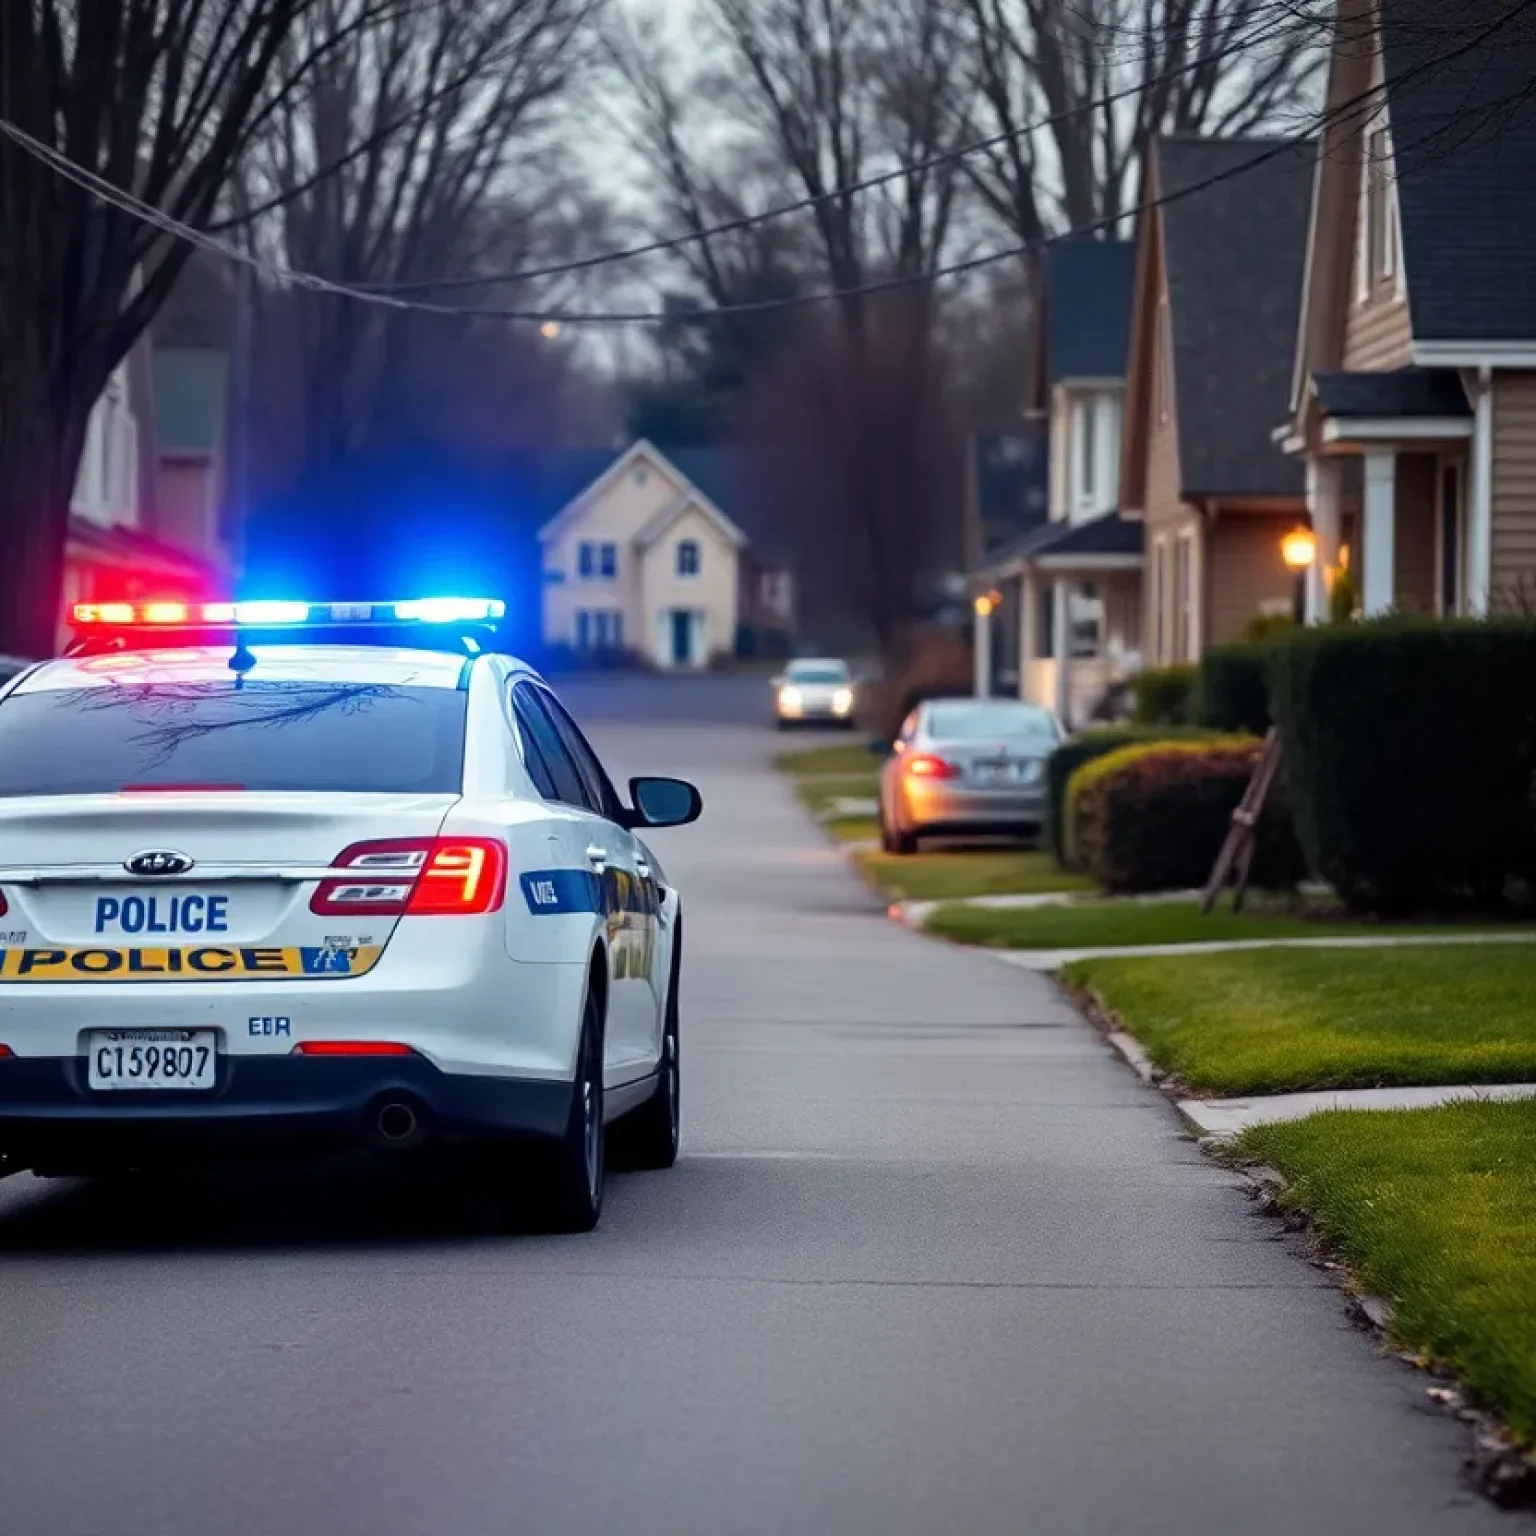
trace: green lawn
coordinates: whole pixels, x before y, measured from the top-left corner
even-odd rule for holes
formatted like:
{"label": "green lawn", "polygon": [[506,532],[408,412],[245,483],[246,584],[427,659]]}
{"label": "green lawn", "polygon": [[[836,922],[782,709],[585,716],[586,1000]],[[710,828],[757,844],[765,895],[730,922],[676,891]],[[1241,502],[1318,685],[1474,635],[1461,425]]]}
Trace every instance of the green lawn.
{"label": "green lawn", "polygon": [[1536,1080],[1536,943],[1504,946],[1443,946],[1371,950],[1259,950],[1216,955],[1103,959],[1075,962],[1063,972],[1070,983],[1090,989],[1161,1067],[1177,1074],[1197,1092],[1228,1095],[1334,1088]]}
{"label": "green lawn", "polygon": [[814,813],[825,812],[836,800],[848,798],[878,799],[879,773],[872,772],[858,775],[850,774],[807,776],[794,781],[795,792],[801,803]]}
{"label": "green lawn", "polygon": [[866,878],[896,900],[946,900],[965,896],[1083,890],[1090,887],[1085,878],[1064,872],[1047,853],[1026,849],[926,853],[898,856],[866,851],[856,855],[858,866]]}
{"label": "green lawn", "polygon": [[852,744],[827,746],[789,751],[779,754],[775,760],[775,767],[780,771],[797,777],[840,774],[859,774],[878,770],[881,760],[862,740]]}
{"label": "green lawn", "polygon": [[1086,901],[1046,908],[1002,909],[946,905],[931,913],[925,925],[929,932],[963,943],[1013,949],[1059,949],[1174,944],[1254,939],[1458,932],[1474,925],[1387,925],[1341,921],[1330,915],[1337,905],[1330,899],[1301,903],[1251,898],[1242,914],[1224,906],[1204,916],[1195,900],[1140,901],[1114,900]]}
{"label": "green lawn", "polygon": [[1328,1113],[1247,1132],[1239,1150],[1280,1170],[1293,1185],[1287,1198],[1311,1214],[1328,1243],[1349,1262],[1362,1288],[1394,1302],[1393,1334],[1399,1344],[1452,1367],[1481,1401],[1498,1408],[1527,1446],[1536,1442],[1536,1102],[1455,1104],[1429,1110]]}
{"label": "green lawn", "polygon": [[852,816],[835,818],[822,822],[823,827],[839,842],[860,842],[879,841],[879,826],[876,818]]}

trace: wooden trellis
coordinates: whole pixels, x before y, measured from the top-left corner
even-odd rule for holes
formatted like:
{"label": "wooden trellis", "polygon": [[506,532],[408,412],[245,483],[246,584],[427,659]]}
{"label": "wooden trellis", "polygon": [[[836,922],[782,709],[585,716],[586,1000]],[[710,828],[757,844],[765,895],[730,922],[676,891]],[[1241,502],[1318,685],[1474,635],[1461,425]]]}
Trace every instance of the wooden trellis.
{"label": "wooden trellis", "polygon": [[1231,825],[1202,894],[1201,912],[1209,914],[1230,879],[1234,889],[1233,910],[1240,911],[1244,902],[1255,850],[1258,824],[1280,766],[1281,744],[1278,729],[1271,727],[1265,738],[1262,752],[1254,768],[1240,805],[1233,813]]}

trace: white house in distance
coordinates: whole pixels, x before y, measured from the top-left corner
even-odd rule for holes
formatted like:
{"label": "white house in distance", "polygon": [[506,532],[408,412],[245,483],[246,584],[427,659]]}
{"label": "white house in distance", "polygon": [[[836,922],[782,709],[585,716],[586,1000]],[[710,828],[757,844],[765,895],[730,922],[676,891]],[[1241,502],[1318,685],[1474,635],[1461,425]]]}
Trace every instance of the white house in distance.
{"label": "white house in distance", "polygon": [[755,570],[745,533],[698,483],[650,443],[641,439],[624,450],[581,487],[539,531],[543,570],[542,627],[543,643],[587,652],[628,649],[662,668],[701,668],[715,655],[734,651],[739,624],[750,620],[763,582],[773,580],[773,572]]}

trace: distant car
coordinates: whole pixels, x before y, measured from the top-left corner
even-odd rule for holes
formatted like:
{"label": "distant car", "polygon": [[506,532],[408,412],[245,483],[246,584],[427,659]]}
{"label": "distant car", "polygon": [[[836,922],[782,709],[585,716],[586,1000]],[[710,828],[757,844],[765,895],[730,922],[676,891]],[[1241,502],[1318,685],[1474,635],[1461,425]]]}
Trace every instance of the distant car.
{"label": "distant car", "polygon": [[791,661],[783,674],[774,679],[776,720],[779,730],[785,730],[797,725],[819,723],[853,729],[855,696],[853,678],[847,663],[837,658],[807,658]]}
{"label": "distant car", "polygon": [[975,833],[1038,836],[1045,813],[1045,760],[1066,737],[1053,712],[1018,700],[973,698],[934,699],[918,705],[904,721],[879,780],[879,818],[882,847],[889,853],[913,854],[921,837]]}

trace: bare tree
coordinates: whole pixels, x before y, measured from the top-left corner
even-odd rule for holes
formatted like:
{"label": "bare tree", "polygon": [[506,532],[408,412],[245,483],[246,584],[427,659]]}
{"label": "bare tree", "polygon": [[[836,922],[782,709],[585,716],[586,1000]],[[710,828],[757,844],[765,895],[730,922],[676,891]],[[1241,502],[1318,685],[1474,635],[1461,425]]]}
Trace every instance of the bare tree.
{"label": "bare tree", "polygon": [[1137,204],[1146,147],[1156,133],[1179,132],[1226,136],[1276,128],[1313,95],[1327,37],[1324,9],[1309,0],[960,0],[981,132],[1001,141],[968,162],[968,176],[991,212],[1023,240],[1034,241],[1063,226],[1081,228],[1122,219]]}
{"label": "bare tree", "polygon": [[[412,299],[474,305],[462,292],[433,292],[432,278],[555,261],[572,253],[572,239],[592,228],[591,208],[570,193],[551,195],[549,131],[573,78],[585,66],[595,0],[494,0],[474,6],[447,0],[425,0],[351,32],[273,117],[247,168],[244,196],[253,204],[256,236],[290,267],[356,285],[411,289]],[[457,426],[485,391],[518,379],[530,389],[505,391],[500,406],[510,412],[520,399],[551,401],[555,355],[544,342],[479,319],[369,305],[344,297],[270,290],[262,295],[264,341],[278,359],[267,367],[263,422],[294,472],[365,453],[382,442],[396,448],[410,433]],[[300,33],[341,29],[372,0],[321,0]],[[551,293],[518,287],[514,298],[524,306]],[[310,40],[300,34],[289,45],[301,50]]]}
{"label": "bare tree", "polygon": [[[128,0],[82,6],[74,0],[9,0],[0,13],[0,254],[0,547],[4,552],[0,650],[46,655],[56,634],[69,505],[93,404],[111,375],[165,301],[192,247],[79,184],[76,166],[196,229],[214,221],[231,168],[291,91],[345,36],[306,27],[319,0]],[[376,0],[359,24],[402,0]]]}

